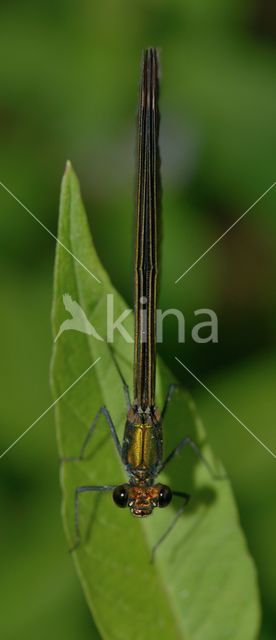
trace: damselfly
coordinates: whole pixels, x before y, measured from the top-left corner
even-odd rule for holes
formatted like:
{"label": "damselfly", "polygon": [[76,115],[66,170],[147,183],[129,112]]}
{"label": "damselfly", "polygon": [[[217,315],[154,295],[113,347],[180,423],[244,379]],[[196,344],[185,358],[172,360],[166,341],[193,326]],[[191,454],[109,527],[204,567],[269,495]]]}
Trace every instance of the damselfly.
{"label": "damselfly", "polygon": [[128,475],[128,482],[121,485],[83,486],[77,487],[75,493],[75,512],[76,548],[80,542],[79,515],[79,497],[81,493],[92,491],[112,491],[115,504],[122,508],[128,507],[133,515],[139,517],[149,516],[155,507],[164,508],[170,504],[173,497],[182,498],[182,503],[170,526],[159,540],[154,550],[167,535],[173,527],[189,500],[190,495],[183,491],[172,490],[169,486],[156,482],[157,476],[166,466],[186,445],[190,445],[196,454],[213,473],[210,467],[197,446],[189,437],[184,437],[163,461],[163,449],[162,424],[169,403],[176,387],[170,384],[162,412],[155,405],[156,331],[156,308],[158,265],[158,229],[160,213],[160,169],[158,144],[159,124],[158,99],[158,57],[155,49],[147,49],[143,56],[138,119],[138,150],[136,200],[136,232],[134,286],[135,337],[134,344],[134,400],[131,404],[128,387],[117,365],[125,390],[128,406],[128,410],[122,446],[111,417],[106,407],[100,407],[88,432],[78,458],[65,458],[65,460],[83,460],[87,446],[91,439],[100,414],[104,415],[108,424],[113,441]]}

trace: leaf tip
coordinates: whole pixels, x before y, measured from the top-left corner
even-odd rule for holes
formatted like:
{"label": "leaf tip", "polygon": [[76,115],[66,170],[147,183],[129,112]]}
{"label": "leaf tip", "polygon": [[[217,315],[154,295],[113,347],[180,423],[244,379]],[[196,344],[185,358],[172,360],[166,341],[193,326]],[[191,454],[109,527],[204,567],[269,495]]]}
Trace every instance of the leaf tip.
{"label": "leaf tip", "polygon": [[72,164],[70,160],[68,160],[66,161],[65,170],[65,174],[71,172],[72,170]]}
{"label": "leaf tip", "polygon": [[61,200],[62,203],[64,195],[68,194],[68,190],[70,191],[72,186],[75,187],[79,188],[78,181],[71,162],[70,160],[66,160],[65,168],[62,179]]}

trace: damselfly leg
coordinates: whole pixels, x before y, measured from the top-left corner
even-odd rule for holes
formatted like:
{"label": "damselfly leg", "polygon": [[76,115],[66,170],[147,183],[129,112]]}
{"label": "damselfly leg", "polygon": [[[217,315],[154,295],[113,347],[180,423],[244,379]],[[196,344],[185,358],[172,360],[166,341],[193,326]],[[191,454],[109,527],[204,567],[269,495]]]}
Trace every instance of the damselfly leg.
{"label": "damselfly leg", "polygon": [[80,461],[84,460],[87,447],[90,442],[93,435],[101,413],[105,418],[110,430],[111,435],[116,448],[121,460],[122,454],[122,450],[120,442],[117,434],[116,429],[109,412],[105,406],[102,406],[98,411],[86,435],[81,447],[80,452],[78,456],[63,457],[60,462],[67,462]]}
{"label": "damselfly leg", "polygon": [[176,513],[174,518],[169,526],[155,544],[152,549],[151,556],[151,563],[155,562],[154,561],[155,555],[157,550],[164,541],[175,526],[181,515],[184,513],[186,505],[187,505],[191,497],[188,493],[184,492],[172,491],[172,495],[176,497],[183,497],[183,503]]}
{"label": "damselfly leg", "polygon": [[200,460],[205,466],[208,470],[210,474],[213,479],[220,479],[219,475],[215,473],[205,456],[202,453],[199,447],[189,436],[184,436],[180,441],[173,449],[170,453],[161,464],[159,471],[160,474],[163,471],[170,461],[171,461],[183,450],[185,446],[189,446]]}
{"label": "damselfly leg", "polygon": [[69,550],[70,554],[74,551],[80,546],[81,542],[81,537],[79,523],[79,497],[81,493],[90,492],[95,492],[112,491],[117,486],[107,485],[97,485],[99,486],[91,485],[84,485],[78,487],[75,489],[74,510],[75,535],[76,539],[74,545]]}

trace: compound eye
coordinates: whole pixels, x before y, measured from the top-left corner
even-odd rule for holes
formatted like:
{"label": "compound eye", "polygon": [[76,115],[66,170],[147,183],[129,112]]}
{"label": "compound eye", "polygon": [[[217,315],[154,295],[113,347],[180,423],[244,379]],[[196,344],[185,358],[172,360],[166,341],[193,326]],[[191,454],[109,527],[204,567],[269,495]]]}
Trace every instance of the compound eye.
{"label": "compound eye", "polygon": [[116,487],[113,492],[113,499],[116,505],[121,508],[125,508],[127,506],[128,502],[128,491],[125,485],[121,485],[117,487]]}
{"label": "compound eye", "polygon": [[168,486],[164,485],[162,485],[162,486],[159,493],[159,497],[158,506],[162,508],[168,506],[170,503],[172,499],[172,494],[171,490]]}

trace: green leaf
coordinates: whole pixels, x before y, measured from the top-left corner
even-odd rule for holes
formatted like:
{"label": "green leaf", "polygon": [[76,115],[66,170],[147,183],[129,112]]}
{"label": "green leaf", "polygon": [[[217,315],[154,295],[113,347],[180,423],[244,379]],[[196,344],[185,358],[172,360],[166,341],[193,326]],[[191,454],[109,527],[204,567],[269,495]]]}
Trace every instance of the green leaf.
{"label": "green leaf", "polygon": [[[109,640],[125,638],[147,639],[248,640],[256,637],[259,620],[258,594],[255,571],[241,528],[228,480],[213,480],[205,467],[187,447],[176,460],[172,461],[161,479],[177,490],[183,490],[192,494],[191,502],[173,530],[157,551],[155,563],[150,565],[151,548],[171,522],[180,504],[177,499],[165,510],[157,510],[147,521],[134,519],[128,511],[118,509],[113,503],[111,493],[82,493],[80,503],[80,524],[83,544],[73,555],[79,577],[88,603],[102,636]],[[77,331],[63,331],[55,344],[52,365],[52,386],[55,398],[61,396],[97,358],[101,359],[56,403],[56,418],[59,456],[77,456],[88,429],[100,406],[107,405],[121,439],[126,413],[125,400],[121,381],[111,356],[108,342]],[[53,318],[53,334],[57,336],[61,324],[69,315],[64,309],[62,296],[66,293],[79,303],[98,333],[105,339],[107,294],[114,294],[114,318],[118,317],[126,308],[124,301],[114,289],[95,252],[75,175],[68,163],[62,185],[59,226],[55,271]],[[63,518],[69,547],[74,544],[74,490],[77,485],[122,483],[126,476],[102,415],[89,448],[88,458],[82,462],[69,462],[62,465]],[[176,393],[164,422],[165,454],[184,436],[188,435],[198,443],[212,467],[222,475],[223,469],[211,452],[190,395],[183,390]],[[132,390],[132,346],[115,331],[113,348],[118,362]],[[157,402],[161,408],[172,376],[159,361],[157,371]],[[124,250],[124,239],[116,237],[114,241],[114,261],[117,252]],[[132,335],[133,319],[131,313],[124,322],[125,329]]]}

